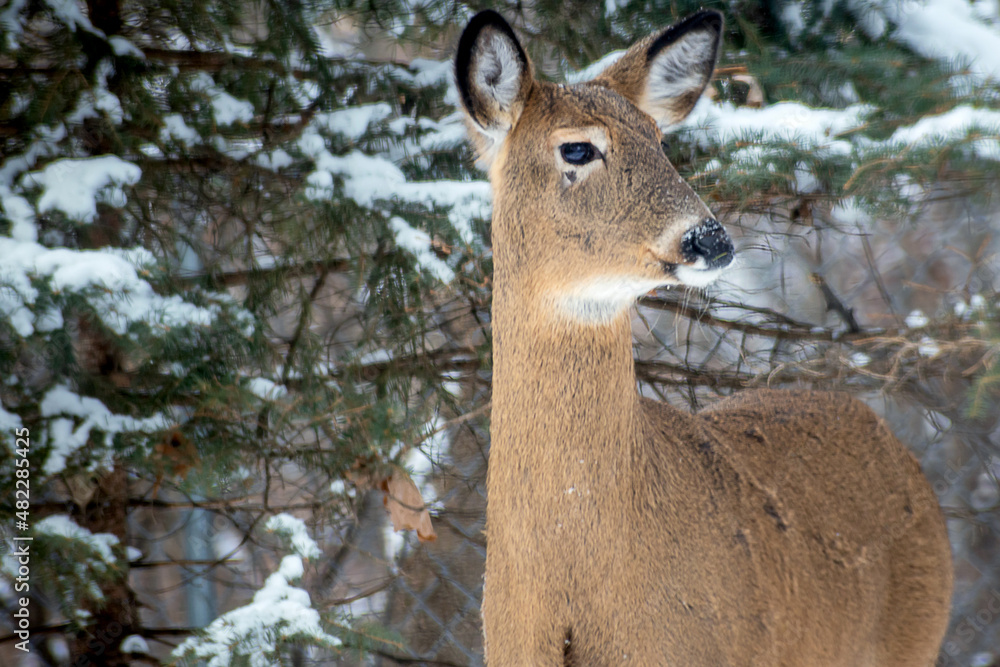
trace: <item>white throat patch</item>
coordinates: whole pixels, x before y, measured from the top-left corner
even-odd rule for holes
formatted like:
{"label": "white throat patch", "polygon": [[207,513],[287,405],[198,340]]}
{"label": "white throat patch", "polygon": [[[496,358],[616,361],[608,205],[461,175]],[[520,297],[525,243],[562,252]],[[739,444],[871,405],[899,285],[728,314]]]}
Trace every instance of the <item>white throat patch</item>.
{"label": "white throat patch", "polygon": [[699,258],[693,266],[678,265],[674,270],[674,274],[677,279],[685,285],[698,288],[706,287],[716,281],[731,265],[715,269],[707,269],[705,259]]}
{"label": "white throat patch", "polygon": [[631,278],[619,276],[594,277],[553,295],[556,309],[562,314],[577,322],[592,324],[608,323],[631,306],[638,298],[653,289],[666,284],[664,280],[644,278]]}

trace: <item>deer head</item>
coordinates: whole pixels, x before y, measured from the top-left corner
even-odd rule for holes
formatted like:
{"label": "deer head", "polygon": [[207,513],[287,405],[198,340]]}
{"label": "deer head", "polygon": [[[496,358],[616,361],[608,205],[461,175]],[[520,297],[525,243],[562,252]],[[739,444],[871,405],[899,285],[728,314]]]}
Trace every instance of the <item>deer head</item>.
{"label": "deer head", "polygon": [[711,78],[720,44],[722,15],[705,10],[636,44],[595,80],[575,85],[559,85],[535,80],[531,62],[509,25],[495,11],[478,13],[463,34],[456,58],[456,79],[481,164],[488,169],[495,193],[493,229],[497,289],[510,280],[534,305],[579,323],[605,323],[627,309],[637,297],[661,285],[682,284],[701,287],[713,282],[733,260],[733,246],[724,229],[663,154],[661,129],[676,125],[690,113]]}

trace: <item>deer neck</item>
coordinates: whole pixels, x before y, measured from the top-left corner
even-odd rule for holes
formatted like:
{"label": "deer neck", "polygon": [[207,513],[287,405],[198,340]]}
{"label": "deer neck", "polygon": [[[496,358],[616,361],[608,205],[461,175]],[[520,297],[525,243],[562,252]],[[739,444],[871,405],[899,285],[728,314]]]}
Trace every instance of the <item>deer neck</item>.
{"label": "deer neck", "polygon": [[502,488],[504,493],[554,495],[593,490],[609,497],[620,497],[610,490],[630,482],[624,476],[641,430],[639,400],[636,392],[629,313],[625,311],[606,322],[579,324],[558,316],[539,290],[515,276],[507,275],[498,263],[493,301],[493,351],[494,355],[491,476],[507,478],[502,484],[491,484],[491,503],[495,489]]}

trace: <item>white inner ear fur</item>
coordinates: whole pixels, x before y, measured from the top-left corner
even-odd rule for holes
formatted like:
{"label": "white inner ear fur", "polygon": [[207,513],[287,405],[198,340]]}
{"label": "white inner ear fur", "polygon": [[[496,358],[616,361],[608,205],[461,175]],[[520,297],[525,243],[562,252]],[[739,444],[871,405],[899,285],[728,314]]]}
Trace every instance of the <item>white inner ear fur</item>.
{"label": "white inner ear fur", "polygon": [[476,54],[473,84],[482,94],[491,97],[497,104],[501,111],[508,111],[519,94],[522,63],[518,58],[517,49],[506,36],[489,29],[481,40],[481,44]]}
{"label": "white inner ear fur", "polygon": [[[608,139],[605,129],[599,126],[589,126],[577,128],[561,128],[554,131],[550,134],[549,141],[554,158],[555,164],[563,175],[562,186],[568,188],[580,182],[596,170],[604,167],[603,157],[607,155],[608,147]],[[583,165],[570,164],[563,159],[560,149],[562,145],[568,143],[590,143],[599,151],[600,155],[597,159]]]}
{"label": "white inner ear fur", "polygon": [[660,51],[651,63],[641,106],[648,113],[661,123],[669,125],[681,121],[671,114],[673,100],[693,91],[698,92],[703,88],[711,74],[716,38],[713,32],[706,30],[700,30],[684,35],[676,42]]}
{"label": "white inner ear fur", "polygon": [[478,144],[478,156],[476,161],[480,168],[487,169],[494,163],[504,140],[510,131],[514,120],[509,113],[520,92],[521,78],[523,64],[518,58],[517,48],[508,37],[493,30],[486,30],[481,36],[473,59],[470,85],[478,96],[494,103],[496,107],[483,122],[470,122],[483,138]]}

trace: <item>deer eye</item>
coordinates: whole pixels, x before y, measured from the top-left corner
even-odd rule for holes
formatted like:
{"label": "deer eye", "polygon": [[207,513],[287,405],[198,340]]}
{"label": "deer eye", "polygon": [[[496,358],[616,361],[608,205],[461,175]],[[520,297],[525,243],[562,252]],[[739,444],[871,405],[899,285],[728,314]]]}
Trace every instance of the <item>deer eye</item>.
{"label": "deer eye", "polygon": [[565,143],[560,146],[560,154],[563,160],[570,164],[577,165],[584,165],[596,159],[600,156],[600,152],[592,143],[580,142],[578,143]]}

